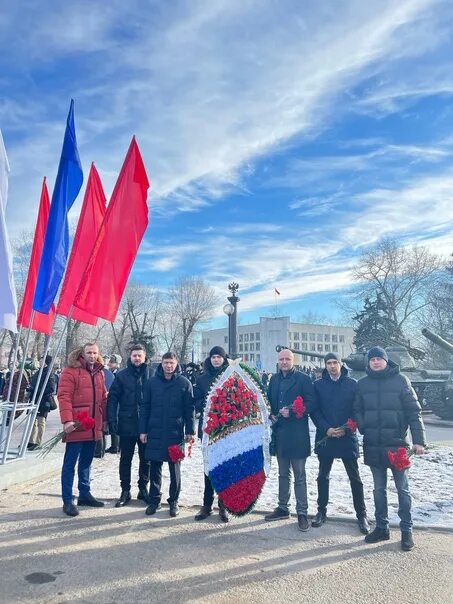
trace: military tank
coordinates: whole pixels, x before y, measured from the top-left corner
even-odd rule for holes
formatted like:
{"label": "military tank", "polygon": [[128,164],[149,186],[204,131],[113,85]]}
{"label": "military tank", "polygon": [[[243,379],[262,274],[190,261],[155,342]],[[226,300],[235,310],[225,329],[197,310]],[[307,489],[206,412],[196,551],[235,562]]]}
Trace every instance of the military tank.
{"label": "military tank", "polygon": [[[429,369],[420,371],[423,379],[429,380],[429,384],[427,388],[430,407],[434,414],[443,419],[449,420],[453,420],[453,374],[452,370],[446,369]],[[444,350],[453,355],[453,345],[442,337],[428,329],[424,328],[421,333],[429,340]]]}
{"label": "military tank", "polygon": [[[399,365],[401,372],[405,374],[410,380],[424,411],[431,409],[438,397],[439,380],[434,377],[429,377],[425,375],[423,371],[417,368],[415,361],[423,358],[424,352],[419,349],[400,344],[396,344],[385,348],[390,360]],[[350,371],[349,375],[355,379],[359,379],[366,375],[367,353],[358,351],[350,354],[342,360]],[[306,351],[291,349],[284,346],[276,346],[276,351],[279,352],[285,348],[290,350],[296,355],[300,355],[304,357],[313,357],[322,360],[326,353],[319,353],[312,351]]]}

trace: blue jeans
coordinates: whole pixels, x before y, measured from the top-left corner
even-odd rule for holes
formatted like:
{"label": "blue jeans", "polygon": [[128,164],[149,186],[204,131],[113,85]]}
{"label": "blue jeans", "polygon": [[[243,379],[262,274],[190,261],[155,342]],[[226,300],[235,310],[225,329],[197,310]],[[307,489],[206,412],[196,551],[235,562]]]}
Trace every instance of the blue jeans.
{"label": "blue jeans", "polygon": [[[389,526],[388,515],[387,492],[387,467],[382,467],[370,466],[374,482],[374,489],[373,493],[374,497],[376,526],[378,528],[387,530]],[[391,469],[398,495],[398,504],[399,502],[398,515],[400,518],[400,529],[403,531],[412,531],[411,505],[411,498],[409,490],[408,475],[408,470],[399,471],[394,468]]]}
{"label": "blue jeans", "polygon": [[96,445],[96,441],[84,441],[80,442],[74,442],[66,443],[66,447],[62,469],[61,477],[62,491],[62,499],[65,504],[73,502],[73,495],[72,491],[75,473],[75,467],[78,459],[78,486],[79,494],[82,498],[90,493],[90,471]]}

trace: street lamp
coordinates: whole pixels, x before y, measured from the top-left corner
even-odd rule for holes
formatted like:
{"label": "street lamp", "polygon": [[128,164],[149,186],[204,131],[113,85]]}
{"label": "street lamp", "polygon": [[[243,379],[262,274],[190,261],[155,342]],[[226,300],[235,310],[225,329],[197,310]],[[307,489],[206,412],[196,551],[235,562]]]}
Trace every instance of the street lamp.
{"label": "street lamp", "polygon": [[227,286],[232,295],[227,298],[229,303],[224,305],[223,310],[228,317],[228,348],[229,356],[234,360],[237,356],[237,304],[240,299],[236,294],[239,288],[239,284],[235,282],[232,282]]}

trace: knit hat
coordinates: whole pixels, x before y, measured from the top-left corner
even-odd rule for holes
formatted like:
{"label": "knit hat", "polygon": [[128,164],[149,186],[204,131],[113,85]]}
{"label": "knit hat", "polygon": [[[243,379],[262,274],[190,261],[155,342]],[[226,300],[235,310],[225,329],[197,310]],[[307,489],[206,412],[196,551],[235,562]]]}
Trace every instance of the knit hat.
{"label": "knit hat", "polygon": [[110,357],[110,362],[115,363],[119,365],[121,365],[122,359],[122,357],[118,354],[112,354]]}
{"label": "knit hat", "polygon": [[223,348],[219,346],[215,346],[210,350],[209,355],[210,358],[215,355],[218,355],[222,357],[226,360],[227,358],[227,354]]}
{"label": "knit hat", "polygon": [[387,353],[384,348],[383,348],[379,346],[375,346],[369,350],[367,354],[367,358],[368,362],[373,358],[381,358],[388,362],[388,357]]}
{"label": "knit hat", "polygon": [[341,358],[339,354],[332,352],[328,352],[324,357],[324,363],[326,364],[328,360],[336,360],[341,363]]}

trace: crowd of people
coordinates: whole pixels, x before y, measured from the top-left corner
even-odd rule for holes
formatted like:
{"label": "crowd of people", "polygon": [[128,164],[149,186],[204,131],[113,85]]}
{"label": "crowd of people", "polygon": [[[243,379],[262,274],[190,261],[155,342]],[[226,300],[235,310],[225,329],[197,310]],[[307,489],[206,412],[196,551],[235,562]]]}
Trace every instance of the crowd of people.
{"label": "crowd of people", "polygon": [[[294,366],[294,354],[286,348],[278,353],[278,372],[263,378],[268,400],[272,435],[272,452],[278,463],[278,502],[276,508],[264,517],[267,522],[290,519],[291,481],[293,477],[298,529],[309,531],[306,462],[312,451],[308,421],[310,417],[316,427],[314,450],[319,459],[317,511],[311,522],[313,529],[322,526],[327,518],[330,472],[334,459],[341,459],[350,483],[353,504],[360,532],[364,534],[366,544],[390,539],[387,502],[387,475],[391,469],[398,495],[402,550],[413,549],[411,506],[407,468],[393,467],[389,455],[403,447],[415,454],[423,454],[426,445],[420,405],[408,379],[388,357],[384,349],[377,346],[368,351],[366,376],[357,381],[348,376],[348,370],[336,353],[328,353],[324,359],[324,370],[315,381]],[[170,458],[169,447],[193,442],[197,435],[202,438],[206,398],[212,384],[228,366],[228,356],[222,347],[214,347],[193,381],[183,375],[176,355],[172,352],[165,353],[154,375],[147,361],[145,349],[140,343],[131,347],[126,368],[110,367],[115,376],[107,390],[103,359],[96,343],[88,343],[71,354],[59,380],[58,399],[66,443],[62,472],[63,512],[70,516],[79,515],[78,506],[102,507],[105,503],[91,494],[90,470],[97,443],[108,430],[112,438],[112,449],[120,451],[119,466],[120,494],[115,507],[127,506],[132,498],[132,461],[136,451],[139,457],[137,498],[145,502],[147,515],[154,515],[161,507],[163,462],[168,464],[170,476],[168,501],[170,517],[175,517],[179,514],[178,500],[181,488],[181,463]],[[364,464],[370,467],[374,483],[375,529],[370,531],[359,465],[359,443],[355,425],[363,436]],[[202,504],[194,520],[202,521],[212,514],[215,495],[209,476],[205,475]],[[86,412],[94,421],[94,427],[84,430],[76,423],[80,412]],[[219,499],[219,515],[222,522],[229,522],[229,514]],[[77,505],[73,495],[73,484],[77,465],[78,491]],[[294,404],[297,399],[304,401],[304,414],[296,413]],[[407,437],[410,428],[412,445]]]}

